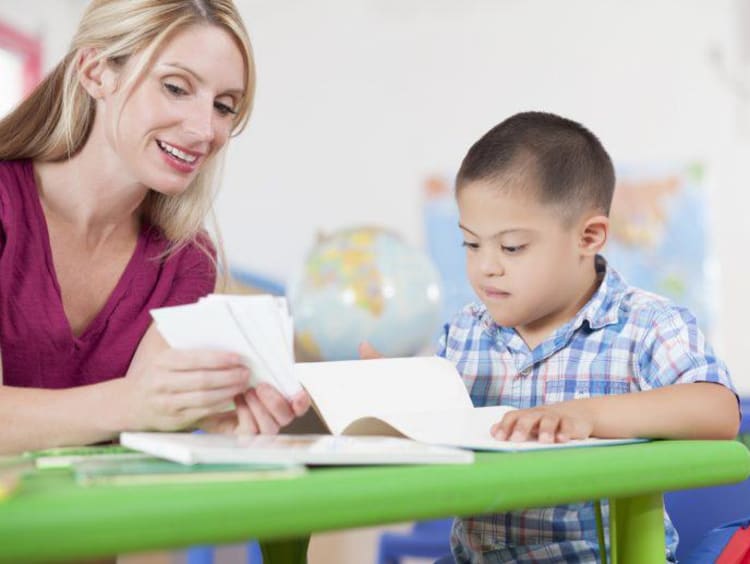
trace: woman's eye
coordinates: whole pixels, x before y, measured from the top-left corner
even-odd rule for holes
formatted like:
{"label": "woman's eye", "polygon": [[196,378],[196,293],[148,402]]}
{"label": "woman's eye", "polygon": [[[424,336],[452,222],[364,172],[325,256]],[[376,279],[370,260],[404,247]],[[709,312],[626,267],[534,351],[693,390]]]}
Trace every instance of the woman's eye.
{"label": "woman's eye", "polygon": [[165,89],[170,93],[176,96],[181,96],[187,94],[186,90],[174,84],[168,83],[164,83]]}
{"label": "woman's eye", "polygon": [[468,250],[476,250],[479,248],[479,244],[465,241],[462,241],[462,246]]}
{"label": "woman's eye", "polygon": [[516,246],[501,246],[502,249],[505,253],[510,254],[516,254],[523,250],[525,247],[525,245],[518,245]]}
{"label": "woman's eye", "polygon": [[233,115],[237,113],[233,108],[223,103],[219,102],[215,102],[214,105],[215,108],[220,115],[225,116],[232,114]]}

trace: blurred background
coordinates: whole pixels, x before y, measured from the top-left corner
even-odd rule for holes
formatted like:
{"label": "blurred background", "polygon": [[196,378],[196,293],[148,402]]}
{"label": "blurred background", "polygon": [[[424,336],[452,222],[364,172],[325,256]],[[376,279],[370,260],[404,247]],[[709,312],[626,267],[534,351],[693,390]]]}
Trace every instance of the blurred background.
{"label": "blurred background", "polygon": [[[546,110],[580,121],[598,135],[616,163],[619,178],[610,246],[606,254],[631,282],[665,294],[690,307],[730,369],[741,393],[750,393],[750,358],[745,354],[750,300],[750,268],[745,251],[750,240],[750,158],[750,2],[739,0],[634,0],[318,0],[237,0],[253,40],[258,74],[256,106],[247,130],[231,143],[216,212],[231,267],[282,289],[298,274],[312,245],[323,235],[354,226],[375,226],[398,233],[404,241],[430,256],[439,271],[444,291],[442,318],[471,296],[464,284],[451,181],[468,147],[489,128],[519,110]],[[65,54],[86,0],[0,0],[0,115],[8,111],[31,86]],[[338,536],[329,546],[347,544]],[[361,551],[370,541],[355,541]]]}

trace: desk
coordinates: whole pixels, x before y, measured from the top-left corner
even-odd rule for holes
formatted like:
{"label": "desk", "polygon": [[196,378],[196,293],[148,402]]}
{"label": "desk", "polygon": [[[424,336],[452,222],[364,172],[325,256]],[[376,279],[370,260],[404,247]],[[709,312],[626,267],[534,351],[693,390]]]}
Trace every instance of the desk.
{"label": "desk", "polygon": [[0,562],[52,561],[203,544],[223,544],[254,538],[279,542],[270,546],[289,550],[313,532],[456,515],[465,515],[603,498],[612,500],[612,560],[617,564],[645,564],[664,561],[664,538],[661,508],[663,491],[742,481],[750,475],[750,453],[736,441],[657,441],[619,446],[553,450],[519,453],[478,453],[473,465],[319,468],[298,479],[212,484],[83,488],[76,486],[66,472],[54,471],[27,477],[18,494],[0,505]]}

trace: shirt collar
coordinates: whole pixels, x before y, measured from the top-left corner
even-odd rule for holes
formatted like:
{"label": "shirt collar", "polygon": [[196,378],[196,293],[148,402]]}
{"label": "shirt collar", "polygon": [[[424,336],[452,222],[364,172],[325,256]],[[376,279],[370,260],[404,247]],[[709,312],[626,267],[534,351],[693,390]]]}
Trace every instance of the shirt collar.
{"label": "shirt collar", "polygon": [[572,324],[573,328],[577,329],[586,321],[591,329],[600,329],[608,325],[617,323],[619,317],[620,305],[627,289],[627,284],[617,271],[609,265],[603,256],[597,255],[595,259],[595,267],[597,276],[601,278],[601,282],[595,293],[577,314]]}

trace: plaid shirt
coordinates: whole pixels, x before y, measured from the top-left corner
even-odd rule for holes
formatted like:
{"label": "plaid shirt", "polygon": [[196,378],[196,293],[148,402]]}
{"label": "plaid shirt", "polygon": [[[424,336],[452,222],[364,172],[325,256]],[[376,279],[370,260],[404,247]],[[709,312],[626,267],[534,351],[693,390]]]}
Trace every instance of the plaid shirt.
{"label": "plaid shirt", "polygon": [[[525,408],[575,399],[648,390],[677,383],[716,382],[734,390],[726,367],[706,342],[691,313],[661,297],[627,285],[602,257],[597,257],[596,268],[602,281],[597,291],[576,316],[531,351],[514,329],[496,325],[485,306],[471,303],[447,326],[441,339],[438,354],[453,362],[462,376],[475,406],[504,405]],[[599,561],[594,506],[588,502],[554,507],[475,516],[454,521],[452,536],[453,551],[457,562],[487,562],[579,563]],[[667,560],[673,560],[678,539],[676,531],[665,512]],[[607,503],[602,503],[605,527],[608,514]]]}

